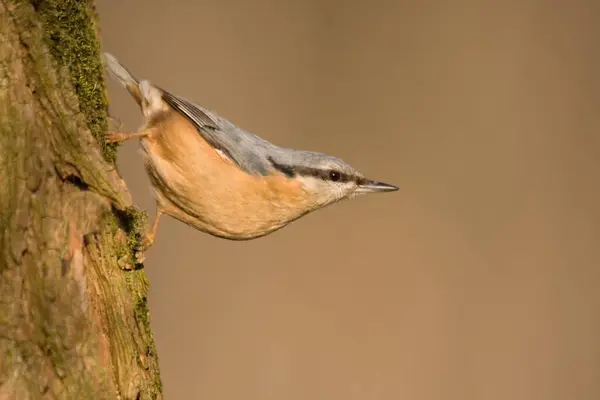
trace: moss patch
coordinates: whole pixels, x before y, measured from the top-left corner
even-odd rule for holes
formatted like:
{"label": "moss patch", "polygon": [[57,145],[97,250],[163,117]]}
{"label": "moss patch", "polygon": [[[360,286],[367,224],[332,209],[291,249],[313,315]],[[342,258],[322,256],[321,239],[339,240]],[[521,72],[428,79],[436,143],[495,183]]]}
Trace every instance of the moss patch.
{"label": "moss patch", "polygon": [[107,111],[108,103],[104,79],[103,66],[100,55],[100,45],[96,35],[96,17],[92,0],[33,0],[32,4],[44,27],[44,38],[52,54],[59,66],[69,68],[72,83],[78,97],[81,112],[85,115],[87,124],[93,135],[102,147],[104,157],[109,163],[114,163],[116,159],[116,144],[105,144],[104,138],[108,128]]}
{"label": "moss patch", "polygon": [[[102,280],[103,284],[109,285],[111,289],[104,288],[106,293],[112,293],[115,297],[108,297],[104,300],[117,306],[109,309],[106,315],[108,329],[123,336],[113,338],[115,343],[126,342],[125,350],[119,353],[113,352],[113,363],[115,370],[115,380],[120,383],[121,390],[127,390],[129,380],[123,380],[125,375],[129,379],[138,379],[135,374],[128,376],[124,369],[130,368],[132,359],[134,359],[147,380],[135,398],[142,399],[154,399],[161,398],[162,386],[159,371],[158,358],[152,331],[150,325],[150,315],[148,303],[148,295],[149,283],[144,270],[140,268],[129,268],[123,272],[113,269],[108,274],[117,274],[120,278],[114,281]],[[123,258],[127,264],[132,263],[134,258],[131,243],[135,243],[145,230],[146,213],[134,207],[130,207],[124,211],[115,210],[107,211],[102,215],[100,231],[104,233],[99,237],[100,255],[95,261],[98,268],[105,268],[100,258],[117,259]],[[122,309],[127,309],[125,319],[120,313]],[[131,337],[126,333],[131,332]]]}
{"label": "moss patch", "polygon": [[147,227],[147,213],[134,206],[131,206],[122,211],[114,208],[110,211],[107,211],[102,217],[104,229],[114,237],[112,244],[119,265],[123,270],[140,269],[144,267],[136,257],[136,250],[142,242],[142,239]]}
{"label": "moss patch", "polygon": [[127,233],[127,244],[130,249],[136,248],[141,242],[143,236],[147,228],[148,217],[146,212],[132,205],[123,211],[114,210],[114,211],[120,223],[122,228]]}

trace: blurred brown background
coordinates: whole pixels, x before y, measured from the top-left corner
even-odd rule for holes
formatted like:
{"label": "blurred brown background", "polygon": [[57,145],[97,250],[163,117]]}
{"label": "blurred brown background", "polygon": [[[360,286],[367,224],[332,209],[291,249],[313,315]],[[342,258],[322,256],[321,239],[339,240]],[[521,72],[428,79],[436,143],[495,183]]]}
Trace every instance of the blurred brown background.
{"label": "blurred brown background", "polygon": [[[412,399],[600,399],[600,84],[599,1],[370,1],[315,0],[123,1],[98,0],[104,47],[138,75],[209,108],[277,144],[326,152],[342,157],[371,177],[401,186],[400,192],[360,198],[319,211],[264,239],[241,243],[216,239],[165,217],[145,263],[151,284],[151,312],[167,399]],[[155,212],[150,188],[135,142],[124,145],[119,153],[119,167],[139,206]],[[110,82],[111,112],[135,130],[143,119],[126,91]]]}

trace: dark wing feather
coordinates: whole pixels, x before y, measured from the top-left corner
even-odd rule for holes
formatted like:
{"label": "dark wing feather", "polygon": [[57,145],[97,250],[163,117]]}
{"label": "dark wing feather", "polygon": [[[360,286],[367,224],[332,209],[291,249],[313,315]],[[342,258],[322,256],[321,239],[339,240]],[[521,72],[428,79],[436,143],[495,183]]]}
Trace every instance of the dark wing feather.
{"label": "dark wing feather", "polygon": [[195,126],[201,136],[213,147],[221,151],[243,170],[251,174],[264,175],[268,173],[268,169],[263,157],[260,157],[256,150],[265,149],[273,146],[256,136],[241,130],[228,121],[222,119],[216,120],[200,107],[186,100],[161,89],[163,100],[171,107],[185,117]]}
{"label": "dark wing feather", "polygon": [[170,106],[182,114],[192,122],[196,126],[200,129],[217,129],[218,127],[217,123],[208,115],[203,111],[193,104],[186,100],[173,95],[163,89],[163,100]]}

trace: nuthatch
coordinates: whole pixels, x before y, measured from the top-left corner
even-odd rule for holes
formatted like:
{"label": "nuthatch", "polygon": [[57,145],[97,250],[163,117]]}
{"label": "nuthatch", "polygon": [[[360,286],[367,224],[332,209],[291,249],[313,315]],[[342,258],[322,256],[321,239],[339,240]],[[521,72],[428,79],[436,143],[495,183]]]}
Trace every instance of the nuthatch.
{"label": "nuthatch", "polygon": [[172,94],[152,84],[148,80],[139,81],[112,55],[104,53],[109,73],[124,86],[139,104],[145,118],[145,125],[137,132],[112,132],[107,135],[107,142],[120,142],[136,137],[140,138],[146,168],[156,195],[157,212],[152,227],[145,235],[143,249],[153,243],[161,214],[167,214],[199,230],[218,237],[234,240],[247,240],[264,236],[311,212],[341,200],[368,193],[397,191],[397,186],[369,180],[341,159],[321,153],[279,147],[238,127],[215,113]]}

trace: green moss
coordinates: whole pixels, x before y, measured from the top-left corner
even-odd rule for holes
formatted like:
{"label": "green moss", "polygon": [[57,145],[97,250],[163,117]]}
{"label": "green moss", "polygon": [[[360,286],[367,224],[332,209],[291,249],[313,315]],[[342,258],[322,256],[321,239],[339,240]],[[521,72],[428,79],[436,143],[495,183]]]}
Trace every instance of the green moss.
{"label": "green moss", "polygon": [[103,67],[100,55],[100,44],[97,39],[96,26],[96,18],[92,0],[33,0],[32,4],[44,27],[44,38],[54,58],[60,66],[69,68],[72,83],[79,99],[80,110],[85,116],[88,126],[96,140],[101,144],[104,157],[108,162],[114,163],[116,159],[116,145],[104,143],[104,138],[108,128],[107,111],[108,103],[104,79]]}
{"label": "green moss", "polygon": [[149,325],[150,324],[149,317],[149,310],[146,296],[148,288],[148,283],[145,274],[142,270],[135,270],[128,274],[128,282],[132,293],[135,297],[134,300],[135,304],[134,311],[136,321],[142,330],[146,332],[150,332]]}
{"label": "green moss", "polygon": [[140,243],[147,228],[148,217],[146,212],[134,206],[131,206],[125,210],[116,212],[122,227],[127,235],[127,245],[132,249],[137,247]]}
{"label": "green moss", "polygon": [[[145,271],[141,268],[135,268],[124,272],[124,288],[133,307],[133,318],[138,328],[142,340],[136,341],[138,354],[137,361],[144,370],[157,372],[151,375],[153,380],[140,395],[139,399],[156,399],[160,397],[162,392],[162,383],[160,377],[155,344],[150,325],[150,313],[147,299],[149,286]],[[103,223],[102,230],[108,233],[109,240],[114,240],[109,247],[115,251],[117,258],[125,258],[126,262],[133,265],[135,257],[134,250],[146,229],[147,219],[147,214],[136,207],[130,207],[124,211],[114,210],[105,213],[102,219]],[[119,319],[115,319],[115,323],[119,323]]]}
{"label": "green moss", "polygon": [[134,206],[132,206],[122,211],[113,209],[102,217],[103,221],[103,229],[110,233],[114,239],[113,244],[114,251],[120,267],[127,270],[143,268],[143,266],[138,259],[136,250],[142,242],[142,239],[147,227],[147,213]]}
{"label": "green moss", "polygon": [[[134,318],[141,333],[147,339],[142,342],[148,344],[143,348],[139,348],[140,354],[137,360],[143,369],[156,371],[158,370],[157,357],[154,340],[150,325],[150,316],[148,304],[147,294],[149,286],[146,276],[143,270],[139,269],[127,272],[126,282],[134,304]],[[159,374],[153,374],[154,379],[152,384],[142,398],[155,399],[162,393],[162,383]]]}

